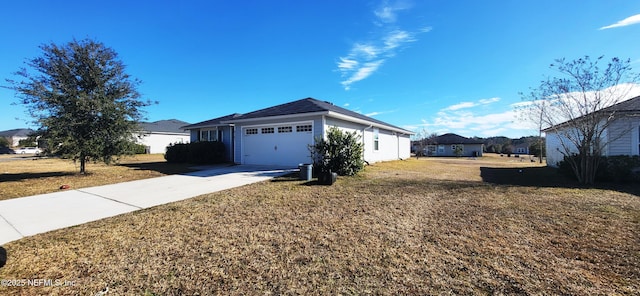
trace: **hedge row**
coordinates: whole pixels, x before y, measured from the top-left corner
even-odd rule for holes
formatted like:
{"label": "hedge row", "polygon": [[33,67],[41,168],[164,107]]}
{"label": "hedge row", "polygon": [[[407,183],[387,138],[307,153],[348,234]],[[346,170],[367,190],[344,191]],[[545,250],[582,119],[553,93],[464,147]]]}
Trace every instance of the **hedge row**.
{"label": "hedge row", "polygon": [[211,164],[226,162],[225,155],[225,148],[223,143],[219,142],[208,142],[205,141],[201,142],[196,142],[184,144],[180,143],[168,146],[164,157],[168,162],[173,163]]}
{"label": "hedge row", "polygon": [[[634,156],[620,155],[616,156],[602,157],[597,170],[595,180],[601,182],[616,182],[620,183],[629,182],[640,182],[640,156]],[[569,163],[566,158],[558,164],[560,172],[569,177],[576,178]],[[573,157],[577,157],[575,154]]]}

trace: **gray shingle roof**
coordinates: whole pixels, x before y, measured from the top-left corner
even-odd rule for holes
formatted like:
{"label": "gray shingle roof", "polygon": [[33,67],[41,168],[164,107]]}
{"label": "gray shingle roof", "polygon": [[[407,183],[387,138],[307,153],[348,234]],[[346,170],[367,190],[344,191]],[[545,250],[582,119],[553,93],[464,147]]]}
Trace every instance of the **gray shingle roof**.
{"label": "gray shingle roof", "polygon": [[34,130],[30,129],[20,128],[22,129],[13,129],[4,131],[0,131],[0,137],[27,137],[34,133]]}
{"label": "gray shingle roof", "polygon": [[483,142],[481,141],[476,140],[468,138],[455,134],[451,133],[447,133],[436,137],[432,140],[431,139],[430,144],[441,144],[445,145],[454,144],[483,144]]}
{"label": "gray shingle roof", "polygon": [[602,111],[606,111],[627,112],[636,112],[640,111],[640,96],[638,96],[625,101],[624,101],[603,109]]}
{"label": "gray shingle roof", "polygon": [[[598,113],[606,113],[639,114],[640,112],[640,96],[635,97],[602,109],[591,114]],[[568,124],[571,120],[560,123],[557,125],[542,129],[543,132],[551,131],[557,128],[561,128]],[[585,115],[572,120],[580,120],[587,116]]]}
{"label": "gray shingle roof", "polygon": [[161,132],[170,133],[186,133],[182,127],[189,124],[189,123],[180,120],[174,119],[170,119],[168,120],[163,120],[152,122],[144,122],[140,123],[140,128],[144,131],[148,132],[152,132],[163,133]]}
{"label": "gray shingle roof", "polygon": [[238,113],[233,113],[235,114],[232,114],[216,118],[196,123],[180,127],[183,129],[191,129],[203,127],[217,126],[222,125],[226,125],[221,123],[223,121],[228,121],[238,117],[242,115]]}
{"label": "gray shingle roof", "polygon": [[411,134],[412,132],[376,119],[364,115],[347,109],[336,106],[331,103],[326,101],[322,101],[312,98],[303,99],[283,104],[263,109],[244,114],[233,119],[237,120],[241,120],[279,116],[321,112],[333,112],[351,117],[385,126],[404,131]]}

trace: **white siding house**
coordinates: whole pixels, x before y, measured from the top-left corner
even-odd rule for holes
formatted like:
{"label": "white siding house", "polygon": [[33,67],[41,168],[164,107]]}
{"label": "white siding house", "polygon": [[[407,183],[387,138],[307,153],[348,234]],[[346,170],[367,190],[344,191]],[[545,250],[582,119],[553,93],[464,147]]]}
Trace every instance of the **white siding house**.
{"label": "white siding house", "polygon": [[291,102],[243,114],[234,114],[183,127],[191,132],[193,141],[196,134],[200,133],[203,129],[216,127],[232,133],[232,141],[224,143],[229,151],[229,160],[239,164],[248,164],[271,165],[294,167],[299,164],[312,162],[309,146],[315,143],[316,138],[325,138],[330,127],[337,127],[344,131],[357,132],[364,144],[364,160],[370,163],[391,160],[405,159],[410,157],[410,136],[412,132],[366,116],[334,105],[329,102],[321,101],[311,98]]}
{"label": "white siding house", "polygon": [[[603,109],[599,112],[615,115],[615,118],[603,132],[602,137],[602,142],[607,144],[602,151],[603,156],[628,155],[640,155],[640,97],[636,97]],[[562,144],[566,145],[571,153],[578,153],[577,148],[568,141],[567,134],[574,131],[561,125],[543,130],[546,134],[546,142],[547,164],[553,167],[557,167],[559,162],[563,160],[564,156],[565,150]]]}
{"label": "white siding house", "polygon": [[9,143],[10,148],[11,147],[18,147],[21,140],[25,140],[36,131],[29,129],[22,128],[24,129],[11,129],[13,130],[0,131],[0,137],[2,137],[6,138]]}
{"label": "white siding house", "polygon": [[166,153],[166,147],[171,144],[180,143],[189,143],[190,139],[190,134],[181,128],[189,123],[174,119],[170,120],[164,120],[153,122],[140,123],[140,131],[136,132],[134,136],[135,136],[137,143],[146,146],[148,153],[154,154],[157,153]]}

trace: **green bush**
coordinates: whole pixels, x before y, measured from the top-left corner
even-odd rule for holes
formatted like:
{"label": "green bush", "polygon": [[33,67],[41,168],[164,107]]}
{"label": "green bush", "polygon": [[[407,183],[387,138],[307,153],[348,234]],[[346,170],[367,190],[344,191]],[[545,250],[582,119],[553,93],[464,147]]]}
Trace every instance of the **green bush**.
{"label": "green bush", "polygon": [[349,176],[354,175],[364,168],[363,152],[363,145],[360,140],[360,136],[355,132],[344,132],[336,127],[331,127],[327,134],[327,139],[321,138],[316,139],[316,144],[309,147],[314,161],[314,168],[319,172],[334,172],[342,176]]}
{"label": "green bush", "polygon": [[[596,174],[595,181],[600,182],[614,182],[618,183],[631,182],[640,182],[640,173],[634,171],[640,169],[640,157],[638,156],[619,155],[617,156],[601,157]],[[575,176],[566,155],[565,158],[559,164],[559,170],[562,174],[575,180]],[[571,157],[577,158],[579,156],[574,154]]]}
{"label": "green bush", "polygon": [[146,154],[147,152],[146,145],[138,144],[137,143],[132,145],[132,150],[134,154]]}
{"label": "green bush", "polygon": [[205,141],[201,142],[197,142],[184,144],[182,143],[173,144],[167,147],[167,150],[164,157],[168,162],[173,163],[211,164],[226,162],[225,155],[225,148],[223,143],[219,142],[210,142]]}

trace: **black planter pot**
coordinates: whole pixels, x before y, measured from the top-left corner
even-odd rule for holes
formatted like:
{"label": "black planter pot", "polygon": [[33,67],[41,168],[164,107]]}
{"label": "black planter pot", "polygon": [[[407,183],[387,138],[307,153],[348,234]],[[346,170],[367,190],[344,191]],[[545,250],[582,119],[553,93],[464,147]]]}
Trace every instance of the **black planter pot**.
{"label": "black planter pot", "polygon": [[318,175],[318,183],[322,185],[331,185],[336,182],[337,177],[337,173],[328,171],[330,172],[320,172]]}

